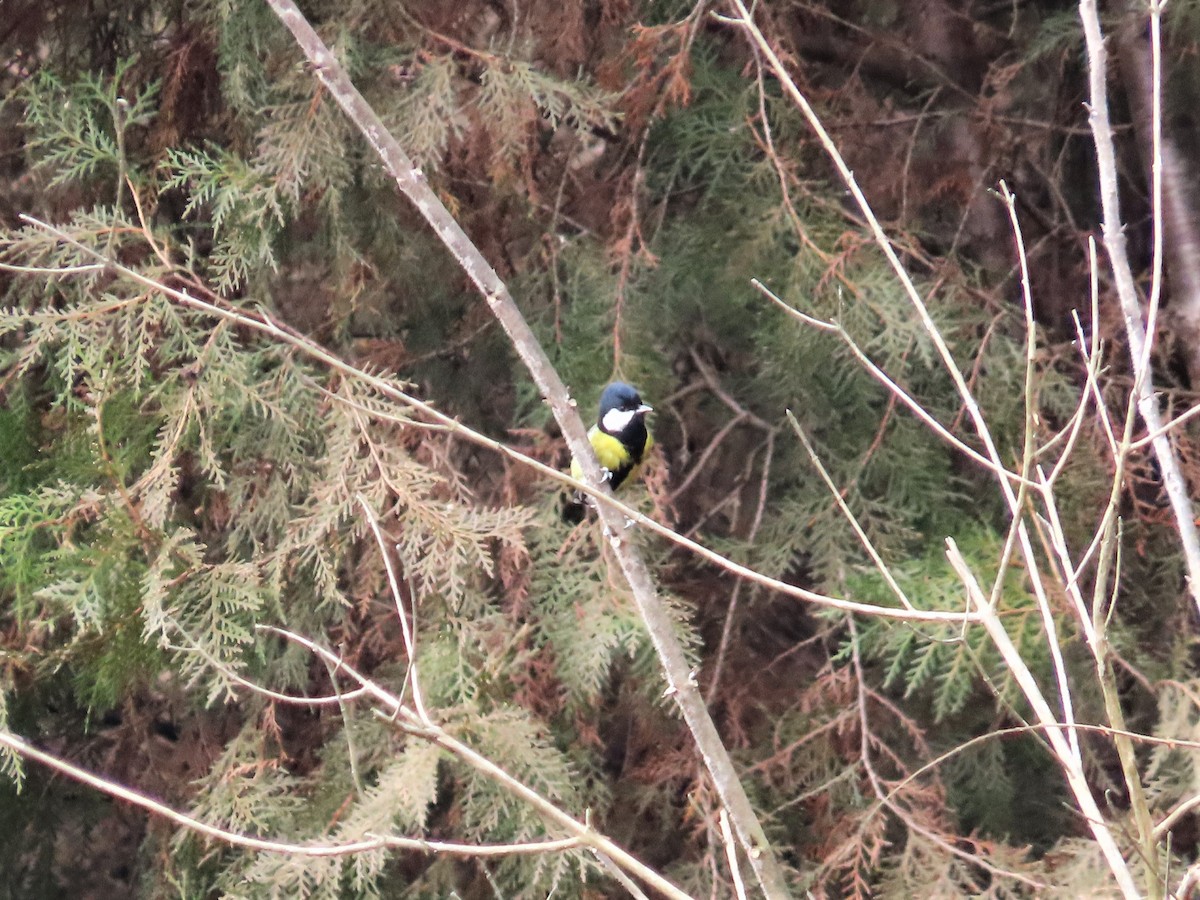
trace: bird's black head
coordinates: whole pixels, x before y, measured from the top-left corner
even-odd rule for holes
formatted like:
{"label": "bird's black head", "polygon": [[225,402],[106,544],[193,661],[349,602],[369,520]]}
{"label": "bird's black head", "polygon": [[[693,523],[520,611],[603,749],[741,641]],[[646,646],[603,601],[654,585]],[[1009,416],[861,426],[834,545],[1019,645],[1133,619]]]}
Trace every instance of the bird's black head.
{"label": "bird's black head", "polygon": [[633,428],[644,432],[644,416],[653,409],[643,403],[639,393],[631,386],[623,382],[613,382],[607,386],[601,394],[598,421],[601,431],[620,437]]}

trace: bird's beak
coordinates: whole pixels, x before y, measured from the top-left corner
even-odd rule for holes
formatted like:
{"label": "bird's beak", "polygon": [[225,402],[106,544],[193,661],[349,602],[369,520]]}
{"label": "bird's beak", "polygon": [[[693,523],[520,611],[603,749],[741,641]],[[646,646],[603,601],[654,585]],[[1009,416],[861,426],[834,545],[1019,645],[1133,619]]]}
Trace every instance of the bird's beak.
{"label": "bird's beak", "polygon": [[642,404],[636,411],[637,414],[644,414],[653,411],[653,408],[648,405]]}

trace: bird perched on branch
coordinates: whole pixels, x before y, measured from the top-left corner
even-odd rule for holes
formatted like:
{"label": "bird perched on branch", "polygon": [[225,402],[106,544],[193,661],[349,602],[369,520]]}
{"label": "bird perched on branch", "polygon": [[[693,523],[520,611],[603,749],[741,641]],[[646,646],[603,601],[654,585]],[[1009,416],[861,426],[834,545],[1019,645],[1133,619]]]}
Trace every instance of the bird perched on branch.
{"label": "bird perched on branch", "polygon": [[[601,393],[597,423],[587,432],[590,442],[612,490],[616,490],[626,481],[636,476],[640,464],[654,445],[644,418],[653,409],[644,403],[635,388],[623,382],[612,382]],[[574,497],[565,503],[562,514],[565,522],[577,523],[583,519],[587,498],[583,493],[576,493]],[[583,471],[576,460],[572,460],[571,477],[580,478]]]}

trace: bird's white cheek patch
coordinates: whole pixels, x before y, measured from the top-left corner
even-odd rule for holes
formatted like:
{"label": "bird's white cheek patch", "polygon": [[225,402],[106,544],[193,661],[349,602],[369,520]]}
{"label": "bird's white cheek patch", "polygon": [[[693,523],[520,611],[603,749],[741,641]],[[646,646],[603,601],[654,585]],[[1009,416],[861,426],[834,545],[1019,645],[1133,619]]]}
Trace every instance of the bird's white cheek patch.
{"label": "bird's white cheek patch", "polygon": [[602,425],[604,430],[612,434],[619,434],[629,425],[636,413],[635,411],[627,410],[613,409],[608,411],[604,416],[602,420]]}

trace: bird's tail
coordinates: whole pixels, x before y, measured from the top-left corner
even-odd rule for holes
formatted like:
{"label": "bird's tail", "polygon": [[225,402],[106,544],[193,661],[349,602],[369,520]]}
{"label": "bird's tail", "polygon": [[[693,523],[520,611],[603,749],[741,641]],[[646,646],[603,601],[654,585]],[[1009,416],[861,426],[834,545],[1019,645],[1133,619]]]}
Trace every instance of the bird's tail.
{"label": "bird's tail", "polygon": [[561,518],[564,523],[575,525],[579,524],[585,518],[588,504],[588,498],[586,494],[577,491],[570,495],[564,495],[560,513]]}

